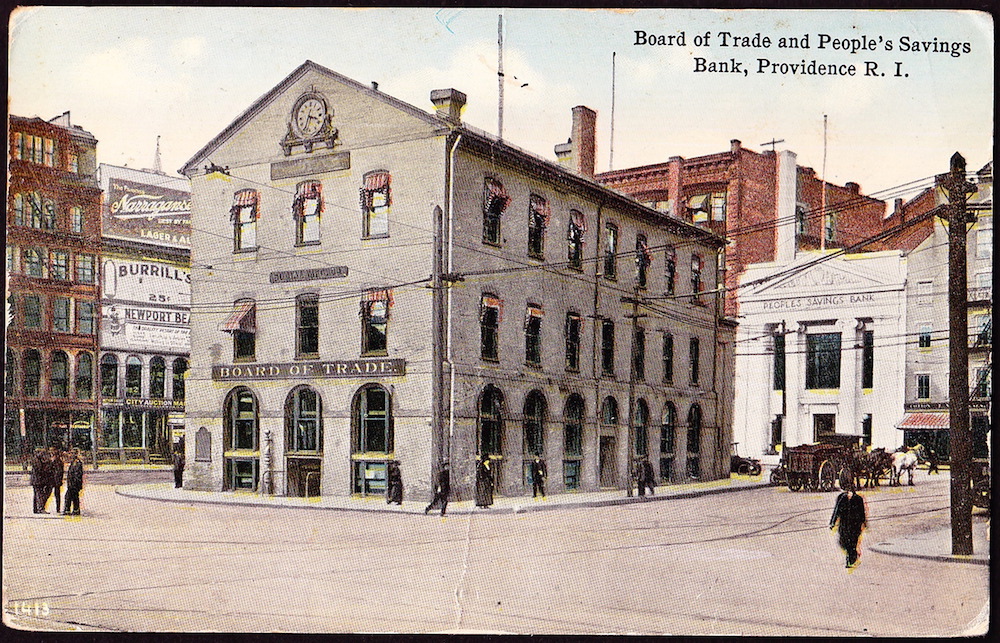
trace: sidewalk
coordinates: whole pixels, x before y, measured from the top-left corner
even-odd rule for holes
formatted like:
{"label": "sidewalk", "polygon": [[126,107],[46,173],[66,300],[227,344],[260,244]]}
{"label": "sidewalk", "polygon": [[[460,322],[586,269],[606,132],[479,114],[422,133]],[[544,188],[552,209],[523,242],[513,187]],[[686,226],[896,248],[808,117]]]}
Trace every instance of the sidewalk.
{"label": "sidewalk", "polygon": [[[681,484],[656,487],[655,495],[627,497],[624,490],[562,493],[544,498],[518,497],[497,497],[490,508],[477,508],[471,500],[449,502],[448,513],[453,515],[518,513],[584,507],[598,507],[662,501],[671,499],[756,489],[769,486],[765,476],[753,477],[733,475],[730,479],[699,483]],[[115,490],[121,496],[169,502],[216,504],[261,507],[345,511],[360,511],[423,515],[426,504],[422,501],[405,501],[400,505],[388,505],[382,496],[361,497],[349,496],[311,498],[271,496],[247,492],[212,492],[177,489],[168,483],[144,483],[118,486]],[[984,565],[989,565],[988,521],[982,513],[973,514],[973,555],[969,557],[951,555],[951,529],[945,528],[913,534],[905,537],[866,545],[869,550],[889,555]]]}

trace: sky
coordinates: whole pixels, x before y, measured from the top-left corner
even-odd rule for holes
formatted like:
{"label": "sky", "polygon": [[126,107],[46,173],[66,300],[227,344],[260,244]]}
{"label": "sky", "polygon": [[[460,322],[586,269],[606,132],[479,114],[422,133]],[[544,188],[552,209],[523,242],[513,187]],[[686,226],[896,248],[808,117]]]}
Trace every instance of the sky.
{"label": "sky", "polygon": [[[994,50],[992,17],[984,13],[951,11],[617,10],[548,9],[377,8],[28,7],[13,12],[9,25],[8,101],[10,114],[50,119],[70,110],[72,122],[97,136],[99,162],[150,169],[159,135],[163,169],[172,174],[246,109],[307,59],[366,84],[376,80],[380,90],[432,113],[430,90],[453,87],[469,95],[464,121],[496,134],[498,103],[498,15],[504,14],[504,139],[554,161],[553,147],[569,138],[572,106],[585,104],[598,112],[597,171],[663,162],[673,156],[691,157],[727,151],[733,138],[754,151],[770,150],[767,140],[798,155],[798,163],[815,169],[833,183],[857,182],[866,194],[900,196],[895,187],[947,171],[950,155],[959,150],[975,171],[993,158]],[[813,61],[837,75],[805,75]]]}

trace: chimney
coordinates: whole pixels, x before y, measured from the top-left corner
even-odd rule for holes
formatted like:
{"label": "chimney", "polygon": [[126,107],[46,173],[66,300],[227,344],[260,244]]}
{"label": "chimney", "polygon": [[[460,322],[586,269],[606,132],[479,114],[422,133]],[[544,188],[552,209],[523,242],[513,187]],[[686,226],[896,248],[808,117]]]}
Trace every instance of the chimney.
{"label": "chimney", "polygon": [[741,147],[741,141],[737,139],[731,139],[731,153],[736,154],[740,151]]}
{"label": "chimney", "polygon": [[845,183],[845,187],[854,194],[859,194],[860,190],[859,184],[852,182]]}
{"label": "chimney", "polygon": [[593,178],[595,173],[596,151],[596,112],[585,106],[577,106],[572,109],[572,130],[570,139],[564,144],[557,144],[554,149],[558,162],[569,169],[587,178]]}
{"label": "chimney", "polygon": [[901,222],[903,222],[905,215],[903,208],[903,198],[896,198],[894,201],[894,207],[893,211],[892,216],[899,216]]}
{"label": "chimney", "polygon": [[461,113],[466,103],[467,99],[467,95],[453,88],[446,89],[432,90],[430,96],[431,101],[435,107],[436,115],[443,120],[456,125],[461,123]]}

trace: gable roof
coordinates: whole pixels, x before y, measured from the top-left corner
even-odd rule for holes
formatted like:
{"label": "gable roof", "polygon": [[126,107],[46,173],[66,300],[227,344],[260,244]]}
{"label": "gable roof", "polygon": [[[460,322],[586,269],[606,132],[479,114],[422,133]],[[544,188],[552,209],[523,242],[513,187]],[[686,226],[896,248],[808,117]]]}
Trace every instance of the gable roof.
{"label": "gable roof", "polygon": [[307,60],[285,78],[253,103],[218,134],[192,156],[177,172],[186,176],[248,122],[258,114],[289,87],[306,74],[312,72],[321,74],[371,97],[377,99],[443,130],[447,130],[447,126],[439,119],[425,111],[329,69],[310,60]]}

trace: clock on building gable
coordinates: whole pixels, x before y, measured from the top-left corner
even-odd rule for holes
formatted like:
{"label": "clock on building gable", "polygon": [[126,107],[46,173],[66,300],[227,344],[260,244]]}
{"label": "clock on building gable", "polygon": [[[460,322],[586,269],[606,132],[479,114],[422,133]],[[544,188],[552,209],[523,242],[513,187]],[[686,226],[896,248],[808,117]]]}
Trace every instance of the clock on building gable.
{"label": "clock on building gable", "polygon": [[335,145],[338,134],[338,129],[332,127],[331,121],[333,113],[324,96],[313,89],[302,94],[294,103],[289,118],[287,133],[280,144],[286,156],[290,155],[293,148],[297,146],[302,146],[306,152],[312,152],[315,145],[325,143],[327,148],[332,149]]}

